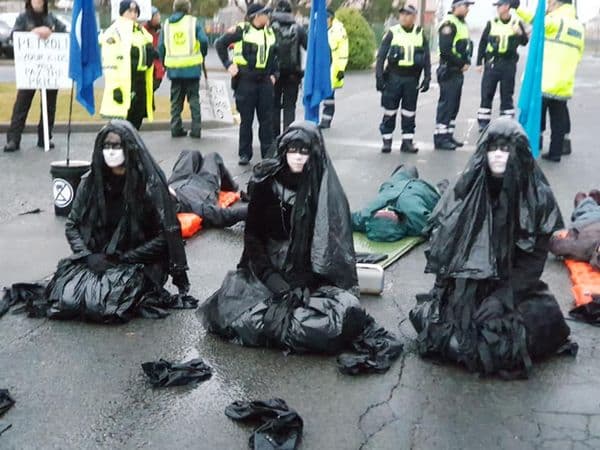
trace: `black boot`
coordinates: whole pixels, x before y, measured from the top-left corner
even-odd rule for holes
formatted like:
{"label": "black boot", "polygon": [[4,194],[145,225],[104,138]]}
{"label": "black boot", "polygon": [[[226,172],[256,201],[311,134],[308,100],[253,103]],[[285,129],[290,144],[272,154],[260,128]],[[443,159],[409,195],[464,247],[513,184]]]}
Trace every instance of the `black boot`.
{"label": "black boot", "polygon": [[464,145],[464,143],[455,139],[456,138],[452,135],[450,136],[450,140],[455,146],[456,147],[463,147]]}
{"label": "black boot", "polygon": [[227,227],[231,226],[241,221],[245,221],[247,217],[248,209],[248,203],[237,203],[225,209],[227,215],[224,221],[224,226]]}
{"label": "black boot", "polygon": [[382,153],[390,153],[392,148],[392,139],[383,139],[383,144],[381,150]]}
{"label": "black boot", "polygon": [[451,151],[456,150],[456,145],[447,137],[446,136],[442,137],[438,135],[434,135],[434,146],[436,150],[446,150]]}
{"label": "black boot", "polygon": [[14,152],[18,150],[19,150],[19,144],[18,144],[14,141],[8,141],[4,147],[4,152]]}
{"label": "black boot", "polygon": [[322,119],[318,125],[319,128],[322,129],[329,129],[331,126],[331,120],[329,119]]}
{"label": "black boot", "polygon": [[565,137],[563,144],[562,151],[562,155],[570,155],[572,151],[570,139],[566,138]]}
{"label": "black boot", "polygon": [[415,146],[412,140],[403,140],[401,146],[400,150],[401,152],[410,153],[417,153],[419,149]]}
{"label": "black boot", "polygon": [[561,161],[561,157],[560,155],[556,156],[549,153],[549,152],[541,155],[542,159],[553,162],[559,162]]}

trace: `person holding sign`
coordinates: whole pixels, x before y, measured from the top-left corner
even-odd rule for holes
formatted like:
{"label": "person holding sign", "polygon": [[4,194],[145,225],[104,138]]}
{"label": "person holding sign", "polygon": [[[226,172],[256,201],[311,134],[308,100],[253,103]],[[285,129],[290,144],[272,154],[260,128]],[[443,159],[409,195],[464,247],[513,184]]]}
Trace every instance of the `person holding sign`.
{"label": "person holding sign", "polygon": [[[37,34],[41,39],[46,39],[54,32],[66,32],[66,28],[52,13],[48,12],[48,0],[25,0],[25,11],[18,16],[12,32],[27,31]],[[7,133],[7,142],[4,148],[4,152],[13,152],[19,150],[21,137],[35,92],[33,89],[18,89],[13,109],[10,126]],[[49,134],[51,139],[56,109],[57,89],[47,89]],[[43,149],[44,145],[42,116],[40,112],[40,120],[38,124],[38,139],[37,146]],[[54,143],[50,142],[50,148],[54,148]]]}
{"label": "person holding sign", "polygon": [[152,36],[140,25],[136,21],[140,13],[139,5],[135,1],[129,0],[122,0],[119,6],[120,17],[104,32],[100,38],[103,71],[105,79],[105,86],[100,113],[103,117],[127,119],[137,129],[141,128],[142,121],[146,116],[151,122],[153,119],[153,64],[156,54],[154,49]]}

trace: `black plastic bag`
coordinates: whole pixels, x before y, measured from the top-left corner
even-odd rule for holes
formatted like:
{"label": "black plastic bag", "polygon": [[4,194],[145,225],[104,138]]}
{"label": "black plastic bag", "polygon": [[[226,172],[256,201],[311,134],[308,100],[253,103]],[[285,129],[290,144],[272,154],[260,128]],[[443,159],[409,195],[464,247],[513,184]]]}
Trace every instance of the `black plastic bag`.
{"label": "black plastic bag", "polygon": [[10,396],[9,391],[6,389],[0,389],[0,417],[10,409],[15,403],[14,399]]}
{"label": "black plastic bag", "polygon": [[356,254],[356,262],[361,263],[376,264],[385,260],[389,257],[385,254],[374,253],[358,252]]}
{"label": "black plastic bag", "polygon": [[571,317],[579,321],[598,326],[600,326],[600,297],[596,296],[592,296],[592,302],[574,308],[568,313]]}
{"label": "black plastic bag", "polygon": [[3,288],[3,295],[0,301],[0,317],[8,311],[12,307],[21,303],[22,306],[14,311],[19,313],[22,309],[27,312],[29,317],[46,317],[47,304],[44,299],[45,285],[37,283],[15,283],[9,288]]}
{"label": "black plastic bag", "polygon": [[194,359],[180,363],[174,363],[161,359],[159,361],[142,363],[142,368],[144,372],[149,378],[150,383],[156,387],[164,387],[185,385],[191,383],[197,383],[209,379],[212,375],[212,368],[205,364],[202,359]]}
{"label": "black plastic bag", "polygon": [[226,407],[225,414],[233,420],[260,424],[253,432],[249,440],[249,448],[256,450],[292,450],[297,449],[300,442],[303,429],[303,421],[296,411],[290,408],[283,399],[275,398],[265,401],[236,401]]}

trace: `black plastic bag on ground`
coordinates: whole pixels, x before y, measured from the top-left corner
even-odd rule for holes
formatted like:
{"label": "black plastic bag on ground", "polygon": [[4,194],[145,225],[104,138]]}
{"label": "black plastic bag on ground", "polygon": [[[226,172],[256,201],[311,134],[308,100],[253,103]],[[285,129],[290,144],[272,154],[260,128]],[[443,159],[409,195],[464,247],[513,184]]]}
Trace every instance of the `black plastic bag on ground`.
{"label": "black plastic bag on ground", "polygon": [[161,359],[159,361],[142,363],[142,368],[144,372],[149,378],[150,383],[156,387],[164,387],[185,385],[191,383],[197,383],[209,379],[212,375],[212,368],[205,364],[202,359],[194,359],[180,363],[174,363]]}
{"label": "black plastic bag on ground", "polygon": [[266,401],[236,401],[226,407],[225,414],[233,420],[245,422],[260,423],[258,427],[254,429],[253,433],[249,440],[249,448],[256,450],[292,450],[297,449],[300,442],[303,429],[303,421],[296,411],[290,408],[283,399],[274,398]]}
{"label": "black plastic bag on ground", "polygon": [[16,309],[14,312],[26,311],[29,317],[46,317],[47,303],[44,299],[45,285],[38,283],[15,283],[9,288],[3,288],[4,293],[0,303],[0,317],[8,311],[12,307],[19,304],[24,305]]}
{"label": "black plastic bag on ground", "polygon": [[6,389],[0,389],[0,417],[12,407],[15,403],[14,399],[10,396],[9,391]]}
{"label": "black plastic bag on ground", "polygon": [[597,326],[600,326],[600,297],[596,296],[592,296],[592,302],[573,308],[569,313],[570,316],[576,320],[580,321]]}

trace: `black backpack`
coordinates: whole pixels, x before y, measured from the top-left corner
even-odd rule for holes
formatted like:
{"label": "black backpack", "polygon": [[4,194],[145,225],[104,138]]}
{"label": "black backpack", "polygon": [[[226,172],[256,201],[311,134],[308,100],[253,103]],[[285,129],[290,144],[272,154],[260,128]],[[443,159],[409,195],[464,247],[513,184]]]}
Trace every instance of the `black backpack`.
{"label": "black backpack", "polygon": [[279,69],[285,71],[300,71],[301,67],[299,45],[298,24],[282,24],[278,22],[273,22],[272,27],[275,33],[278,50]]}

